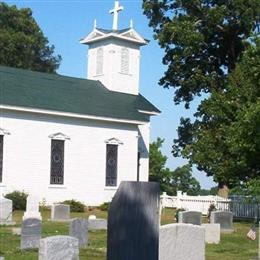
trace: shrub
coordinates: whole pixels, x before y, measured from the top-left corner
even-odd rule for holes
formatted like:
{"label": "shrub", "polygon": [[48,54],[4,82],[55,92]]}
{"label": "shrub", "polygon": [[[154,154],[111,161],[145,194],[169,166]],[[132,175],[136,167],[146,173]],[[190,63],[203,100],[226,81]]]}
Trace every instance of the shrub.
{"label": "shrub", "polygon": [[179,209],[177,209],[175,215],[176,222],[178,223],[179,213],[179,212],[184,211],[186,210],[182,208]]}
{"label": "shrub", "polygon": [[208,211],[207,218],[208,216],[208,220],[210,220],[211,212],[216,210],[216,208],[214,204],[210,204]]}
{"label": "shrub", "polygon": [[13,204],[13,210],[26,210],[26,201],[28,196],[29,195],[24,192],[16,191],[14,191],[5,195],[5,198],[12,200]]}
{"label": "shrub", "polygon": [[106,202],[104,203],[99,206],[99,209],[103,211],[108,211],[108,210],[110,206],[110,202]]}
{"label": "shrub", "polygon": [[79,201],[75,200],[71,199],[73,200],[66,200],[60,203],[68,205],[70,205],[70,211],[73,212],[84,212],[85,210],[85,205]]}

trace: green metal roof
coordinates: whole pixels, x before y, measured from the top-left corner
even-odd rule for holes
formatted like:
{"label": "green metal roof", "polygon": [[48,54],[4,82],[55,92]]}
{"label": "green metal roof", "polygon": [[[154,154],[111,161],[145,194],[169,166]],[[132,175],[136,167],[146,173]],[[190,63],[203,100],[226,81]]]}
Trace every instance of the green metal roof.
{"label": "green metal roof", "polygon": [[53,74],[44,73],[2,66],[0,66],[0,104],[4,105],[48,110],[61,112],[65,112],[118,119],[143,121],[148,122],[150,118],[148,114],[138,112],[138,110],[160,113],[161,112],[141,95],[135,95],[127,94],[111,91],[104,87],[101,82],[92,80],[81,79]]}

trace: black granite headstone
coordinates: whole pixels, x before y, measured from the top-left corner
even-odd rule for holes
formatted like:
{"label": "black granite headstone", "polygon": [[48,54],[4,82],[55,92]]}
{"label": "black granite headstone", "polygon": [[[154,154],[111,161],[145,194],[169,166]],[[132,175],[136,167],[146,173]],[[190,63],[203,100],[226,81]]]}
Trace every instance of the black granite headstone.
{"label": "black granite headstone", "polygon": [[108,215],[108,228],[107,251],[107,260],[158,260],[159,240],[159,183],[137,182],[122,182],[111,203]]}

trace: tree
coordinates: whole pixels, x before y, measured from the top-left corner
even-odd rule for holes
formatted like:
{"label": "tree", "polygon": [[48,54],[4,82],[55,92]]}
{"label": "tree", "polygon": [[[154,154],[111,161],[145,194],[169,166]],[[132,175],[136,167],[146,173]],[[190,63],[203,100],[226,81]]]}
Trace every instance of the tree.
{"label": "tree", "polygon": [[43,33],[32,16],[32,11],[28,8],[17,9],[16,6],[9,6],[4,3],[0,3],[0,64],[3,65],[20,68],[44,72],[55,73],[59,66],[61,59],[60,55],[54,57],[54,45],[49,46],[48,40]]}
{"label": "tree", "polygon": [[188,195],[199,195],[201,187],[200,186],[199,182],[193,177],[192,176],[192,169],[190,165],[184,165],[184,166],[176,168],[175,170],[171,172],[170,184],[171,188],[171,194],[176,194],[178,190],[180,191],[187,192]]}
{"label": "tree", "polygon": [[[228,184],[229,187],[237,186],[247,182],[259,176],[260,172],[260,67],[260,39],[257,39],[255,44],[251,45],[244,54],[241,61],[233,72],[228,76],[228,82],[225,93],[213,92],[211,97],[201,103],[198,113],[201,119],[196,121],[193,125],[186,122],[178,128],[179,140],[175,140],[174,150],[177,155],[180,152],[200,169],[206,171],[208,175],[213,175],[216,182]],[[182,138],[187,139],[189,144],[179,143]]]}
{"label": "tree", "polygon": [[199,95],[203,92],[210,93],[213,91],[225,89],[225,84],[227,77],[227,73],[234,69],[241,54],[249,44],[248,40],[258,27],[259,23],[260,4],[259,0],[173,0],[151,1],[144,0],[143,3],[144,14],[149,18],[149,24],[153,29],[155,33],[155,38],[161,47],[165,49],[165,55],[163,59],[163,64],[167,65],[167,70],[160,81],[161,85],[166,88],[171,87],[175,88],[175,93],[174,100],[177,104],[182,101],[186,102],[186,107],[188,107],[194,96]]}
{"label": "tree", "polygon": [[[240,72],[237,71],[233,81],[229,75],[235,71],[245,51],[254,47],[253,38],[259,34],[259,24],[260,2],[256,0],[165,0],[161,1],[144,1],[143,5],[144,11],[149,20],[149,24],[154,30],[155,36],[161,47],[165,49],[165,55],[162,62],[167,65],[167,69],[160,83],[164,88],[173,87],[175,91],[174,100],[176,104],[184,101],[186,109],[195,96],[199,96],[204,93],[208,93],[207,99],[201,102],[193,120],[189,118],[182,118],[178,130],[178,139],[174,140],[173,156],[182,156],[188,159],[191,164],[197,165],[198,169],[204,171],[210,176],[214,176],[214,180],[218,182],[220,187],[228,185],[232,187],[242,180],[254,177],[257,173],[258,164],[255,157],[258,153],[254,142],[258,137],[257,133],[253,138],[249,133],[256,133],[256,124],[259,128],[258,119],[254,121],[259,113],[257,105],[250,108],[245,105],[240,108],[243,103],[243,99],[248,97],[239,98],[239,93],[235,96],[238,100],[234,100],[229,104],[231,96],[236,92],[235,88],[242,88],[237,80]],[[254,77],[254,84],[250,90],[259,88],[259,83]],[[249,93],[244,86],[240,94]],[[246,122],[252,123],[247,132]],[[242,139],[244,143],[248,140],[250,144],[241,143]],[[238,127],[241,122],[243,128]],[[244,114],[246,108],[248,113]]]}
{"label": "tree", "polygon": [[158,137],[156,141],[150,144],[149,164],[150,174],[149,180],[152,181],[159,182],[161,191],[165,191],[170,195],[176,195],[178,189],[179,190],[186,192],[190,195],[198,195],[200,189],[200,185],[198,181],[192,176],[192,170],[190,166],[186,165],[178,168],[173,171],[166,167],[167,157],[162,154],[161,149],[164,140]]}
{"label": "tree", "polygon": [[169,183],[170,171],[168,168],[166,168],[167,157],[162,154],[161,149],[164,140],[160,138],[156,138],[158,139],[154,142],[150,144],[149,161],[149,181],[159,182],[161,191],[167,191],[168,189],[167,187]]}

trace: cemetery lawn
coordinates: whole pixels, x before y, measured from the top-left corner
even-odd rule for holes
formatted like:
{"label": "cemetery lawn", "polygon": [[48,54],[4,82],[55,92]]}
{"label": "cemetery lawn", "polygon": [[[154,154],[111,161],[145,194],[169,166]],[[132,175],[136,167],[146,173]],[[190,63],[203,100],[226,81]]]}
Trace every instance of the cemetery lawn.
{"label": "cemetery lawn", "polygon": [[[221,241],[219,245],[206,245],[206,260],[248,260],[257,256],[258,250],[258,241],[251,241],[246,238],[246,235],[250,227],[250,223],[242,222],[235,222],[234,226],[236,231],[232,234],[221,234]],[[12,227],[6,227],[0,226],[0,256],[4,256],[6,260],[38,260],[38,254],[37,250],[23,251],[19,250],[20,242],[20,236],[14,235],[12,233]],[[106,231],[89,231],[89,246],[85,249],[80,249],[80,260],[106,260]],[[57,235],[68,235],[69,229],[69,223],[53,222],[48,221],[50,218],[50,211],[43,211],[42,214],[43,218],[42,237]],[[107,218],[107,212],[98,210],[97,209],[83,213],[71,213],[71,217],[82,217],[86,218],[90,215],[94,214],[99,218]],[[164,209],[162,216],[162,224],[166,224],[174,222],[174,210],[170,209]],[[15,211],[13,217],[14,221],[17,223],[15,227],[20,227],[23,214],[21,211]]]}

